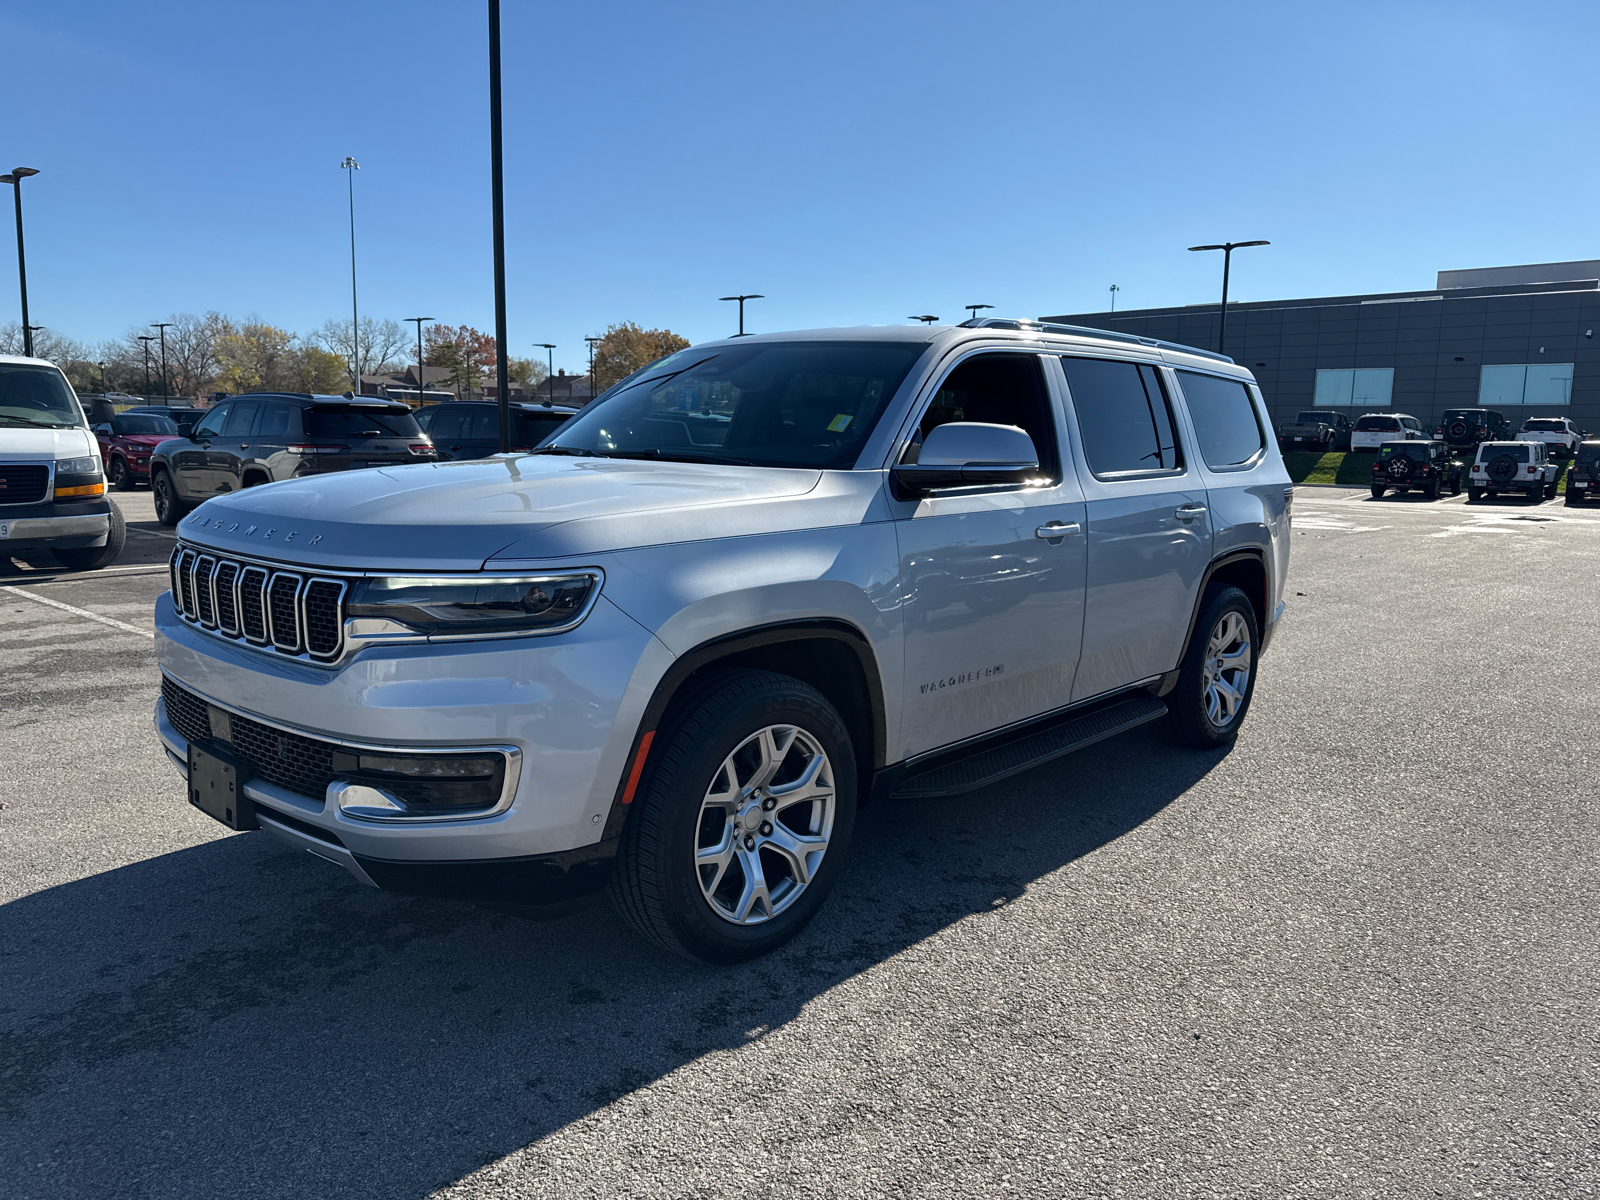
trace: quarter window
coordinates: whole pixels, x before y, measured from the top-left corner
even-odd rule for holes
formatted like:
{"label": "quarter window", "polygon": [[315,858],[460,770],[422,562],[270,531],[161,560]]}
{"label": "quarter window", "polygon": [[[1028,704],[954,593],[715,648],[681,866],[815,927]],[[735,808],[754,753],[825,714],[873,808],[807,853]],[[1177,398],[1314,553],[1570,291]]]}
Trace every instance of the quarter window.
{"label": "quarter window", "polygon": [[1241,465],[1250,461],[1265,445],[1265,436],[1249,393],[1241,381],[1181,370],[1179,378],[1198,440],[1201,457],[1209,468],[1219,469]]}
{"label": "quarter window", "polygon": [[1182,469],[1182,454],[1175,435],[1169,400],[1157,369],[1147,364],[1064,356],[1062,363],[1068,382],[1086,458],[1091,471],[1099,478]]}

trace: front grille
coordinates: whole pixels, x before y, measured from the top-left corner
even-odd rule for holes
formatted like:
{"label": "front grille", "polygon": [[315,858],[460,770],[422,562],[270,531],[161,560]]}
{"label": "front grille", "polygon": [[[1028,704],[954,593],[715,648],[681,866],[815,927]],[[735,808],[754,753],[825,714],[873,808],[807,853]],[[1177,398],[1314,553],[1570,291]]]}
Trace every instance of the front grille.
{"label": "front grille", "polygon": [[344,650],[344,601],[349,585],[342,579],[303,575],[202,552],[180,544],[170,560],[175,603],[184,620],[208,631],[286,655],[326,662],[336,660]]}
{"label": "front grille", "polygon": [[0,505],[33,504],[41,502],[46,498],[49,484],[49,467],[44,464],[22,463],[0,464]]}
{"label": "front grille", "polygon": [[[234,751],[249,762],[258,777],[300,795],[320,799],[336,776],[333,766],[334,755],[341,749],[335,744],[281,730],[230,712],[231,744]],[[187,741],[212,739],[207,703],[163,674],[162,691],[169,723]]]}

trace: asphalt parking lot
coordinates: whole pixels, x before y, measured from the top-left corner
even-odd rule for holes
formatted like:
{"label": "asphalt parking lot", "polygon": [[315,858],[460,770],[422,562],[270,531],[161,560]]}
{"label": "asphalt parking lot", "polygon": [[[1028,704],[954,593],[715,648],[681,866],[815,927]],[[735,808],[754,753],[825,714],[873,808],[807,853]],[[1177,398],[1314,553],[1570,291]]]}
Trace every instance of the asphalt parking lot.
{"label": "asphalt parking lot", "polygon": [[1600,1195],[1600,927],[1595,726],[1600,508],[1368,497],[1365,491],[1301,489],[1287,618],[1265,658],[1250,720],[1230,752],[1196,754],[1140,730],[964,799],[868,809],[842,886],[811,928],[780,954],[731,971],[671,959],[631,936],[605,904],[547,923],[364,890],[336,868],[256,834],[233,835],[189,807],[149,728],[157,682],[148,630],[171,539],[152,522],[148,492],[119,498],[133,530],[119,573],[63,577],[38,564],[0,577],[6,765],[0,787],[0,1194],[10,1197],[842,1196],[1539,1197]]}

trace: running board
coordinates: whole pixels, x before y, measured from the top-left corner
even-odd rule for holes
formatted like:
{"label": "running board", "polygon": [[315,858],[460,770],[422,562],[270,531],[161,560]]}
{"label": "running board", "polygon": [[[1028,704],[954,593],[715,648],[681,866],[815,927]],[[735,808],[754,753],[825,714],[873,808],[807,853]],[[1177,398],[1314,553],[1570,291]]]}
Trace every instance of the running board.
{"label": "running board", "polygon": [[1150,695],[1134,697],[1003,745],[977,751],[972,756],[908,776],[892,794],[897,798],[942,798],[975,790],[1167,715],[1166,703]]}

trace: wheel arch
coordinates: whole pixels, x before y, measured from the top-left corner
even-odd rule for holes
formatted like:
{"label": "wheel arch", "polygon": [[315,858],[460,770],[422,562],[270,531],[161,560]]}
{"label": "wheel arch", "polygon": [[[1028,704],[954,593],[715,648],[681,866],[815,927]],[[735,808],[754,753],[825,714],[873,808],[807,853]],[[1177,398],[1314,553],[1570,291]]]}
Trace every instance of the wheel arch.
{"label": "wheel arch", "polygon": [[650,743],[674,701],[689,685],[713,672],[734,667],[772,671],[797,678],[818,690],[833,704],[852,733],[858,782],[858,803],[866,802],[874,773],[883,766],[887,748],[887,721],[881,670],[866,634],[849,622],[833,619],[810,619],[774,623],[711,639],[680,655],[657,684],[637,728],[607,817],[604,838],[619,836],[650,759]]}
{"label": "wheel arch", "polygon": [[1257,618],[1258,632],[1264,638],[1270,614],[1270,574],[1267,567],[1265,551],[1259,548],[1245,548],[1221,555],[1209,564],[1198,588],[1195,603],[1190,617],[1188,631],[1182,645],[1187,651],[1207,592],[1214,583],[1238,587],[1250,601]]}

